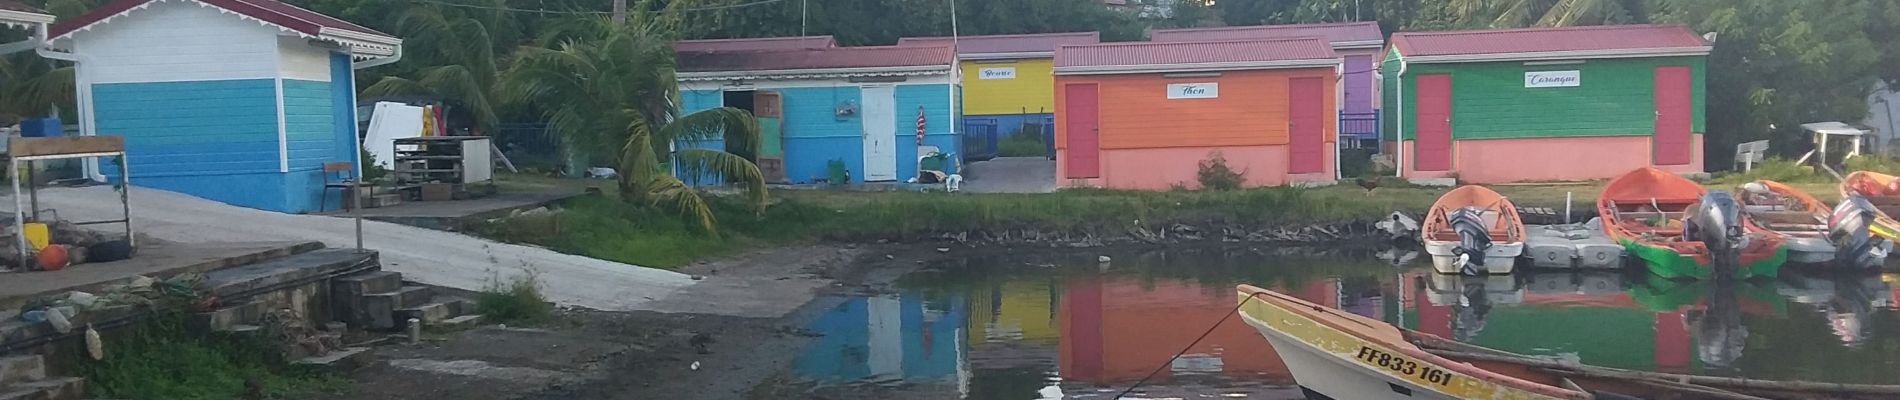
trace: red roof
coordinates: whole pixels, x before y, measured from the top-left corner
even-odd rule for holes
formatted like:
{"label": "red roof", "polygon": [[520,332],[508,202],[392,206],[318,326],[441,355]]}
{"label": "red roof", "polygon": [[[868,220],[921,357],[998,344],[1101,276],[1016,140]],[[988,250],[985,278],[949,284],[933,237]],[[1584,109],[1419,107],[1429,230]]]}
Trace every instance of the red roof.
{"label": "red roof", "polygon": [[1288,39],[1198,42],[1134,42],[1069,46],[1062,46],[1056,51],[1055,68],[1161,65],[1185,65],[1215,63],[1263,63],[1331,60],[1337,58],[1330,46],[1316,37]]}
{"label": "red roof", "polygon": [[1376,47],[1382,44],[1384,37],[1377,22],[1362,22],[1332,23],[1196,28],[1158,29],[1151,32],[1151,40],[1161,42],[1244,40],[1273,39],[1305,37],[1322,37],[1335,47],[1355,43],[1363,43],[1370,47]]}
{"label": "red roof", "polygon": [[[1100,43],[1099,32],[1072,32],[1064,33],[989,35],[956,37],[954,41],[959,52],[964,55],[1002,54],[1011,53],[1053,53],[1057,47],[1065,45],[1079,45]],[[899,39],[898,46],[947,46],[953,43],[952,37],[908,37]]]}
{"label": "red roof", "polygon": [[25,4],[15,0],[0,0],[0,10],[44,14],[44,11],[34,7]]}
{"label": "red roof", "polygon": [[892,67],[929,66],[942,66],[946,68],[956,61],[949,46],[863,46],[859,47],[844,47],[740,51],[682,51],[677,54],[678,72],[720,72]]}
{"label": "red roof", "polygon": [[835,39],[829,35],[816,36],[755,38],[721,39],[684,40],[675,42],[674,47],[677,51],[724,51],[789,49],[837,47]]}
{"label": "red roof", "polygon": [[1706,51],[1708,44],[1698,35],[1682,25],[1608,25],[1564,28],[1534,28],[1431,32],[1409,32],[1395,33],[1390,41],[1404,57],[1499,55],[1522,53],[1574,52],[1596,52],[1615,53],[1619,51],[1673,49]]}
{"label": "red roof", "polygon": [[[323,29],[331,29],[369,37],[366,39],[397,44],[397,39],[390,35],[346,21],[273,0],[193,0],[283,27],[310,36],[325,36]],[[49,36],[57,38],[140,7],[157,0],[118,0],[74,18],[54,24],[49,30]]]}

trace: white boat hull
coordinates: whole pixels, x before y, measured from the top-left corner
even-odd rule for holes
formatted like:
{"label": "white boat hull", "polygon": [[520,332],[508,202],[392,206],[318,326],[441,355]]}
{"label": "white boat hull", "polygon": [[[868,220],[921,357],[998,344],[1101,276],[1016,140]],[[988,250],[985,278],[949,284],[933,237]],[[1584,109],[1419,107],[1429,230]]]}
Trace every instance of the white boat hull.
{"label": "white boat hull", "polygon": [[[1512,243],[1493,243],[1486,252],[1485,266],[1488,274],[1509,274],[1514,272],[1517,258],[1523,254],[1524,244],[1520,242]],[[1427,253],[1432,256],[1435,271],[1442,274],[1460,274],[1462,269],[1453,250],[1459,247],[1459,242],[1449,241],[1424,240],[1424,246]]]}
{"label": "white boat hull", "polygon": [[1812,264],[1828,263],[1834,260],[1836,249],[1827,239],[1821,237],[1807,236],[1784,235],[1784,246],[1787,250],[1790,262]]}
{"label": "white boat hull", "polygon": [[1353,399],[1376,400],[1442,399],[1455,400],[1460,398],[1440,391],[1354,365],[1351,361],[1332,353],[1324,352],[1297,339],[1267,328],[1249,318],[1248,322],[1263,334],[1288,367],[1296,382],[1305,390],[1338,400]]}

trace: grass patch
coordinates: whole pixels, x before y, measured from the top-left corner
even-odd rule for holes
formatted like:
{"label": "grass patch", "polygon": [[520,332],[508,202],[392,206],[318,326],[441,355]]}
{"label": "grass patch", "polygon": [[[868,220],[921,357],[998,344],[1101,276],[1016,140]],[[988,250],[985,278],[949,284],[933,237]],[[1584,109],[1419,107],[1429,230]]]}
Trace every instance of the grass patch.
{"label": "grass patch", "polygon": [[288,399],[314,397],[332,397],[347,389],[347,381],[341,377],[288,365],[271,345],[261,339],[223,335],[193,336],[185,331],[185,314],[178,312],[160,312],[156,316],[106,341],[104,360],[82,362],[80,368],[91,396],[99,398],[135,399],[220,400],[246,398]]}
{"label": "grass patch", "polygon": [[540,288],[540,282],[536,274],[531,271],[505,282],[498,276],[492,277],[486,288],[476,296],[476,305],[480,313],[491,322],[516,325],[533,325],[545,323],[553,319],[553,305],[547,301]]}
{"label": "grass patch", "polygon": [[1756,164],[1749,172],[1734,171],[1719,174],[1707,183],[1725,186],[1733,186],[1758,180],[1769,180],[1785,183],[1812,183],[1833,182],[1832,176],[1821,173],[1811,166],[1798,164],[1791,160],[1779,158],[1770,158]]}
{"label": "grass patch", "polygon": [[1891,175],[1900,175],[1900,161],[1896,161],[1891,158],[1880,155],[1859,155],[1845,160],[1846,171],[1868,171]]}
{"label": "grass patch", "polygon": [[1027,133],[1009,136],[998,143],[998,156],[1003,157],[1047,157],[1047,147],[1041,139],[1041,135],[1032,133]]}

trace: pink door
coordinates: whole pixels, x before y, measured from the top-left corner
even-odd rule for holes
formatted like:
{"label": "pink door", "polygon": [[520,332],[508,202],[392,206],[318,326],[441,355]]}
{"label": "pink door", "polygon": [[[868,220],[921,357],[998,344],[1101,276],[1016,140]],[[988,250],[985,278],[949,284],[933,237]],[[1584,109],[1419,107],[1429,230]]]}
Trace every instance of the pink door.
{"label": "pink door", "polygon": [[1313,173],[1324,172],[1325,137],[1324,94],[1325,87],[1320,78],[1295,78],[1290,80],[1289,105],[1290,164],[1288,169],[1292,173]]}
{"label": "pink door", "polygon": [[1451,83],[1451,77],[1447,74],[1428,74],[1416,76],[1415,141],[1415,153],[1414,169],[1421,171],[1445,171],[1451,168]]}
{"label": "pink door", "polygon": [[1684,66],[1665,66],[1656,68],[1654,75],[1655,92],[1654,97],[1655,117],[1654,162],[1658,165],[1681,165],[1691,163],[1693,156],[1692,129],[1691,68]]}
{"label": "pink door", "polygon": [[1066,108],[1064,111],[1066,143],[1065,162],[1066,178],[1091,178],[1100,176],[1099,151],[1099,132],[1097,86],[1093,84],[1070,84],[1065,87]]}

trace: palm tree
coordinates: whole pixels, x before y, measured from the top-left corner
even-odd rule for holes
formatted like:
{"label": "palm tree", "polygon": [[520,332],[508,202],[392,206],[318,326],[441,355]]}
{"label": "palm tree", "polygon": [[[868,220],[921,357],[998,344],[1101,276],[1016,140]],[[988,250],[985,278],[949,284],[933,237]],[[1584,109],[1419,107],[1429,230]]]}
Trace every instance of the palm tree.
{"label": "palm tree", "polygon": [[1644,0],[1453,0],[1452,7],[1455,13],[1471,21],[1483,21],[1492,27],[1505,28],[1534,26],[1552,27],[1625,23],[1633,21],[1632,7],[1641,7]]}
{"label": "palm tree", "polygon": [[716,237],[716,221],[706,199],[675,175],[710,177],[739,184],[746,192],[748,205],[761,212],[767,203],[763,176],[753,161],[724,150],[682,147],[675,149],[675,144],[724,138],[728,149],[740,153],[759,148],[761,139],[756,119],[749,112],[735,108],[717,108],[681,115],[676,105],[678,96],[669,26],[643,13],[633,13],[634,20],[622,25],[602,19],[588,22],[595,36],[573,35],[553,48],[525,47],[517,50],[513,64],[503,75],[496,93],[511,104],[531,104],[547,118],[551,130],[572,149],[609,149],[620,174],[618,185],[623,200],[638,206],[668,206]]}
{"label": "palm tree", "polygon": [[[499,125],[499,119],[490,99],[489,89],[495,86],[497,78],[495,43],[491,38],[495,28],[508,29],[512,21],[497,15],[500,11],[467,11],[431,3],[416,3],[397,15],[395,25],[399,34],[405,38],[405,59],[398,67],[411,67],[415,70],[387,75],[362,91],[364,96],[428,95],[460,107],[469,113],[478,129],[489,132]],[[490,0],[488,5],[498,7],[507,4],[502,0]]]}

